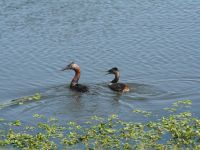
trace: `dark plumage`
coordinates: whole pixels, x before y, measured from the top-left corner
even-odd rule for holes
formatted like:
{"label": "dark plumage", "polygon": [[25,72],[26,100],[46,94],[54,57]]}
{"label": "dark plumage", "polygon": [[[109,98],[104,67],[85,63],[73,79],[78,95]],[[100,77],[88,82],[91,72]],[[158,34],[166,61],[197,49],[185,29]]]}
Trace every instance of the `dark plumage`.
{"label": "dark plumage", "polygon": [[75,90],[79,92],[84,92],[82,93],[87,92],[89,91],[89,88],[86,86],[81,84],[77,84],[73,86],[70,85],[70,88],[73,90]]}
{"label": "dark plumage", "polygon": [[80,76],[81,70],[80,72],[80,67],[76,64],[73,62],[72,62],[63,69],[62,70],[62,71],[67,70],[74,70],[75,72],[75,74],[72,80],[70,85],[70,89],[80,92],[88,92],[89,90],[90,89],[86,86],[81,84],[78,84],[78,83]]}
{"label": "dark plumage", "polygon": [[128,92],[129,90],[129,88],[126,84],[122,83],[117,83],[119,80],[120,74],[118,68],[115,67],[107,71],[109,75],[110,74],[114,74],[115,76],[115,78],[110,82],[108,86],[110,86],[108,87],[114,91],[123,92]]}

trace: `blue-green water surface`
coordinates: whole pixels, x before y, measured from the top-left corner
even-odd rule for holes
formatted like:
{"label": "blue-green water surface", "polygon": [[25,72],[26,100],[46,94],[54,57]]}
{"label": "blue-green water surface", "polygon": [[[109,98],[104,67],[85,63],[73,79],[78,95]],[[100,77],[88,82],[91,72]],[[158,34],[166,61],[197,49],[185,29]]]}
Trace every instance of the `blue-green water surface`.
{"label": "blue-green water surface", "polygon": [[[48,116],[54,116],[67,120],[85,120],[93,115],[106,116],[115,113],[122,118],[129,120],[140,119],[137,115],[133,115],[132,110],[137,109],[158,113],[162,112],[162,108],[167,107],[173,102],[177,100],[189,99],[193,100],[192,111],[199,116],[200,98],[200,71],[199,67],[200,61],[200,1],[196,0],[178,0],[174,1],[168,0],[100,0],[43,0],[39,1],[33,0],[0,0],[0,7],[0,104],[9,104],[14,99],[35,94],[37,91],[43,95],[41,101],[33,101],[19,105],[12,105],[0,110],[0,116],[9,120],[19,119],[28,123],[32,122],[32,115],[36,113]],[[68,86],[74,73],[72,72],[64,72],[58,71],[73,60],[81,66],[81,75],[80,82],[89,86],[90,92],[86,94],[79,94],[70,90]],[[118,67],[121,72],[121,77],[120,81],[128,84],[131,88],[131,92],[121,95],[108,89],[107,85],[114,77],[110,75],[105,76],[105,71],[113,67]]]}

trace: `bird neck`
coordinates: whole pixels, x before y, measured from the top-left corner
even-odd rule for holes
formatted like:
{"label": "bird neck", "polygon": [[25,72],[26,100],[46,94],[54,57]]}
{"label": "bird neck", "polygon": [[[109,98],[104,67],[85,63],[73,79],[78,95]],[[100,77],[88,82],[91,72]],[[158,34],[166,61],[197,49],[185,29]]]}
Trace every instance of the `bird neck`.
{"label": "bird neck", "polygon": [[115,78],[110,82],[113,83],[117,83],[119,80],[120,74],[121,73],[117,72],[113,75],[115,75]]}
{"label": "bird neck", "polygon": [[78,84],[78,81],[80,77],[80,72],[81,74],[80,68],[76,68],[75,69],[74,68],[75,74],[71,82],[71,85],[69,86],[74,86]]}

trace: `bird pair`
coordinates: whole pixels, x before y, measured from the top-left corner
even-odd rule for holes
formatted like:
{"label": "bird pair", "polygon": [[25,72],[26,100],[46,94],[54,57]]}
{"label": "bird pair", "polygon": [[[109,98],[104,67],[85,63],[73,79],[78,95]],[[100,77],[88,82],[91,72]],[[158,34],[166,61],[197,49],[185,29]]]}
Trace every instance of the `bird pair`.
{"label": "bird pair", "polygon": [[[70,87],[73,90],[80,92],[88,92],[89,90],[90,89],[86,86],[81,84],[78,84],[78,83],[80,76],[80,72],[81,74],[80,68],[76,63],[72,62],[63,69],[62,70],[62,71],[67,70],[74,70],[75,72],[75,74],[71,82]],[[118,83],[120,75],[118,68],[115,67],[107,71],[107,74],[114,74],[115,76],[115,78],[107,85],[114,91],[123,92],[127,92],[129,91],[129,87],[126,84],[122,83]]]}

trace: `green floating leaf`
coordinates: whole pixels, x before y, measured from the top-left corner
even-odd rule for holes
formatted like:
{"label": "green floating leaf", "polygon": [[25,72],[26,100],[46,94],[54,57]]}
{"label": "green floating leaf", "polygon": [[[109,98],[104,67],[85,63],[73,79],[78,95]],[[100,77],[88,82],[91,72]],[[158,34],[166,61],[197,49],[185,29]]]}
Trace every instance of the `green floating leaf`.
{"label": "green floating leaf", "polygon": [[13,122],[12,121],[11,125],[16,126],[20,126],[21,125],[21,121],[19,120],[17,120]]}
{"label": "green floating leaf", "polygon": [[142,110],[136,109],[132,111],[135,113],[139,113],[145,116],[151,116],[153,114],[150,112],[144,111]]}
{"label": "green floating leaf", "polygon": [[0,122],[4,121],[5,119],[4,118],[0,118]]}
{"label": "green floating leaf", "polygon": [[41,94],[40,93],[36,93],[32,98],[35,100],[40,100],[41,98]]}
{"label": "green floating leaf", "polygon": [[33,117],[36,118],[44,118],[44,115],[36,114],[34,114]]}
{"label": "green floating leaf", "polygon": [[192,101],[190,100],[181,100],[176,102],[175,102],[171,105],[174,107],[178,107],[182,105],[186,105],[184,106],[188,105],[191,105],[192,103]]}

